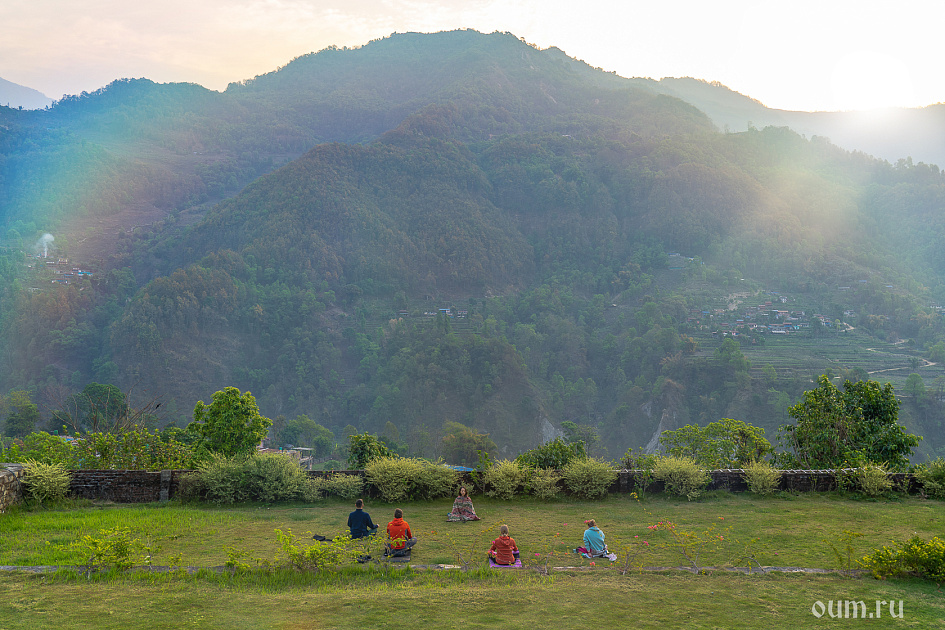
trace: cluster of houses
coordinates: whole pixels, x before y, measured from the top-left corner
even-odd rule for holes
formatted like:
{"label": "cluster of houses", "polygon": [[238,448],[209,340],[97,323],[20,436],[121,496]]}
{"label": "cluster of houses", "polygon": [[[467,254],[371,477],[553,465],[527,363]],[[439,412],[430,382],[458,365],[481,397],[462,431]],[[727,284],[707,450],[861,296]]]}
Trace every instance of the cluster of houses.
{"label": "cluster of houses", "polygon": [[[45,259],[44,264],[34,263],[27,265],[32,269],[36,270],[41,269],[45,269],[53,274],[53,276],[50,281],[53,284],[63,284],[68,285],[78,278],[85,277],[92,277],[94,272],[71,265],[68,258],[57,258],[55,259]],[[47,257],[40,255],[36,255],[32,257],[38,261]],[[38,288],[31,288],[30,291],[38,291]]]}
{"label": "cluster of houses", "polygon": [[[435,317],[439,315],[442,315],[449,318],[463,319],[468,317],[468,310],[447,308],[440,308],[436,311],[427,311],[423,312],[423,317]],[[409,311],[403,310],[398,313],[398,317],[410,317]]]}
{"label": "cluster of houses", "polygon": [[[788,297],[774,293],[774,300],[768,300],[755,306],[748,306],[738,312],[723,308],[711,310],[691,311],[686,323],[691,327],[700,330],[711,330],[712,337],[735,337],[746,334],[762,334],[785,335],[810,329],[814,322],[829,328],[837,327],[840,322],[818,313],[810,314],[803,310],[784,309],[780,305],[788,303]],[[848,309],[843,315],[850,318],[856,314]]]}

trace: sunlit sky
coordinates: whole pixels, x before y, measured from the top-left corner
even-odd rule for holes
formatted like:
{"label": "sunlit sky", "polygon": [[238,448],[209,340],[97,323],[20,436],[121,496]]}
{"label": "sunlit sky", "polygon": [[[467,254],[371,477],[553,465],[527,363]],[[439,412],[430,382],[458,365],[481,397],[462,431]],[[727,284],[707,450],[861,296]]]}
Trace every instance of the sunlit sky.
{"label": "sunlit sky", "polygon": [[429,32],[470,27],[484,32],[509,31],[540,47],[557,46],[571,56],[626,77],[689,77],[718,81],[773,108],[797,110],[844,110],[896,106],[921,106],[945,101],[945,83],[940,46],[945,3],[940,0],[855,0],[713,0],[646,0],[345,0],[148,0],[1,0],[0,5],[0,78],[34,88],[53,98],[97,89],[117,78],[144,77],[160,82],[193,82],[221,91],[230,83],[274,70],[296,57],[331,45],[358,46],[395,32]]}

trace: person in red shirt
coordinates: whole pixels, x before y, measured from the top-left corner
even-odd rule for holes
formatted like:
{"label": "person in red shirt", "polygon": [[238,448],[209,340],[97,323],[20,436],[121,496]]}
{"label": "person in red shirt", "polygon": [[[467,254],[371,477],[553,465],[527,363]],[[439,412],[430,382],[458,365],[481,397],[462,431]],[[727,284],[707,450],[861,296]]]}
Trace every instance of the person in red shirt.
{"label": "person in red shirt", "polygon": [[518,549],[514,539],[509,536],[509,530],[507,525],[502,525],[499,530],[500,536],[494,540],[488,554],[493,559],[496,564],[503,565],[513,565],[517,561]]}
{"label": "person in red shirt", "polygon": [[394,513],[394,519],[387,524],[388,541],[385,554],[391,556],[399,556],[406,555],[412,547],[416,544],[417,540],[412,534],[409,525],[403,518],[403,509],[397,508]]}

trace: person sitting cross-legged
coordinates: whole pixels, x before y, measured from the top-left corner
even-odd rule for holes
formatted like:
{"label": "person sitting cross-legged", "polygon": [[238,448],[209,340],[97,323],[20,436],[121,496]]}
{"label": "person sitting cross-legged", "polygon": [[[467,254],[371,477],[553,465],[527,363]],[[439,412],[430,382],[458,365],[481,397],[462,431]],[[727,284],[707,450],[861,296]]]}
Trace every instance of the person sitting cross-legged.
{"label": "person sitting cross-legged", "polygon": [[403,509],[397,508],[394,513],[394,519],[387,524],[388,542],[384,554],[393,557],[404,556],[409,554],[412,547],[416,544],[417,540],[413,535],[408,524],[403,518]]}
{"label": "person sitting cross-legged", "polygon": [[363,499],[357,499],[355,506],[356,510],[349,514],[347,525],[350,530],[351,539],[356,539],[374,535],[378,526],[373,523],[369,514],[363,510]]}
{"label": "person sitting cross-legged", "polygon": [[504,565],[506,566],[515,565],[518,559],[519,552],[515,540],[509,536],[509,529],[507,525],[501,525],[499,529],[500,537],[494,540],[488,554],[497,565]]}

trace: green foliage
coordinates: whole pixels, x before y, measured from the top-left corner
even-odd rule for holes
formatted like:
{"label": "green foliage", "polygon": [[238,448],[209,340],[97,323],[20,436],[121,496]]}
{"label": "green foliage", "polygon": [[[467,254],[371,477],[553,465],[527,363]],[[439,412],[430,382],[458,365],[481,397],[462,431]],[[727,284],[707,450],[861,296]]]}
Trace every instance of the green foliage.
{"label": "green foliage", "polygon": [[[352,540],[349,533],[342,534],[329,541],[317,542],[307,547],[301,545],[299,540],[289,528],[284,532],[280,529],[276,529],[281,550],[285,555],[285,562],[292,568],[299,571],[314,572],[337,569],[345,564],[354,562],[366,553],[366,546],[374,542],[369,539],[363,540]],[[276,564],[280,563],[277,557]]]}
{"label": "green foliage", "polygon": [[929,497],[941,499],[945,499],[945,459],[941,458],[937,458],[918,467],[915,473],[916,478],[922,483],[922,491]]}
{"label": "green foliage", "polygon": [[538,447],[531,449],[520,454],[515,461],[522,466],[529,468],[551,468],[561,470],[565,468],[569,462],[575,459],[583,459],[588,457],[584,443],[580,441],[568,444],[560,438],[556,438]]}
{"label": "green foliage", "polygon": [[182,477],[178,494],[184,501],[206,501],[221,504],[248,502],[278,502],[312,500],[318,492],[307,475],[292,458],[282,455],[274,454],[256,455],[236,455],[229,458],[216,454],[200,464],[196,471]]}
{"label": "green foliage", "polygon": [[882,464],[876,464],[867,462],[858,467],[856,471],[856,480],[858,489],[868,496],[872,497],[876,497],[884,495],[890,491],[892,487],[892,482],[889,478],[887,468]]}
{"label": "green foliage", "polygon": [[709,469],[741,468],[753,460],[760,460],[773,450],[770,442],[764,438],[764,429],[734,419],[724,418],[722,420],[710,423],[704,427],[688,425],[673,431],[663,431],[659,441],[668,454],[679,457],[691,457],[700,465]]}
{"label": "green foliage", "polygon": [[183,470],[192,469],[198,460],[191,447],[171,438],[165,439],[157,432],[150,432],[146,427],[132,426],[113,433],[92,432],[76,436],[72,444],[72,456],[77,468],[92,469],[155,470]]}
{"label": "green foliage", "polygon": [[790,408],[790,415],[797,421],[797,425],[784,425],[779,430],[779,439],[794,451],[784,458],[785,463],[808,469],[840,468],[846,462],[862,463],[869,462],[883,463],[894,471],[902,470],[907,466],[910,455],[922,438],[905,432],[898,420],[899,403],[889,382],[884,387],[874,381],[845,382],[842,393],[826,375],[821,375],[818,388],[805,392],[803,401]]}
{"label": "green foliage", "polygon": [[68,439],[43,432],[31,433],[19,444],[14,444],[0,454],[5,461],[25,461],[29,459],[48,464],[59,464],[68,469],[172,470],[191,469],[196,463],[196,457],[191,447],[174,439],[140,426],[130,426],[111,433],[95,432],[80,434]]}
{"label": "green foliage", "polygon": [[352,475],[339,473],[335,473],[323,478],[323,483],[320,487],[330,496],[334,496],[348,500],[356,498],[362,494],[364,487],[364,478],[359,475]]}
{"label": "green foliage", "polygon": [[540,499],[546,500],[556,498],[560,493],[559,482],[563,477],[554,469],[546,468],[530,471],[527,481],[527,488],[530,493]]}
{"label": "green foliage", "polygon": [[134,564],[133,556],[143,548],[138,538],[132,538],[131,529],[117,525],[112,528],[101,529],[97,536],[89,535],[84,535],[78,545],[84,556],[88,558],[86,565],[86,573],[90,574],[92,571],[113,569],[124,571],[131,568]]}
{"label": "green foliage", "polygon": [[314,457],[322,457],[331,453],[335,444],[334,435],[330,430],[311,419],[306,415],[302,414],[287,422],[279,431],[279,439],[281,444],[312,448]]}
{"label": "green foliage", "polygon": [[945,582],[945,540],[938,537],[933,537],[927,541],[918,536],[913,538],[892,548],[885,546],[860,560],[860,564],[879,579],[909,575],[916,576],[941,584]]}
{"label": "green foliage", "polygon": [[657,459],[654,464],[653,475],[655,480],[664,482],[666,490],[679,496],[684,496],[690,501],[699,497],[711,481],[709,473],[700,467],[694,459],[687,457],[664,456]]}
{"label": "green foliage", "polygon": [[458,480],[458,472],[438,462],[430,462],[422,459],[410,458],[385,457],[372,460],[365,468],[365,475],[369,483],[373,484],[378,490],[384,502],[393,503],[409,500],[423,500],[447,496],[452,493]]}
{"label": "green foliage", "polygon": [[442,438],[442,447],[443,457],[448,461],[456,464],[469,465],[478,462],[479,452],[492,453],[496,451],[496,445],[489,435],[479,433],[460,423],[448,421],[443,426],[444,434]]}
{"label": "green foliage", "polygon": [[750,492],[760,495],[767,495],[771,494],[777,490],[781,476],[781,471],[775,468],[768,462],[761,460],[752,460],[743,466],[744,474],[747,481]]}
{"label": "green foliage", "polygon": [[565,434],[565,441],[569,444],[573,444],[577,442],[582,442],[588,453],[598,453],[601,449],[601,438],[596,427],[584,424],[578,424],[571,421],[564,421],[560,424]]}
{"label": "green foliage", "polygon": [[366,468],[367,464],[376,459],[392,457],[394,454],[375,436],[366,432],[363,434],[354,434],[349,436],[349,444],[348,465],[350,470],[358,470]]}
{"label": "green foliage", "polygon": [[85,386],[81,392],[70,397],[65,403],[64,413],[70,418],[74,430],[78,431],[82,430],[96,432],[114,430],[122,427],[128,418],[130,409],[127,403],[125,394],[115,385],[92,382]]}
{"label": "green foliage", "polygon": [[199,450],[221,455],[227,457],[242,454],[252,453],[266,435],[268,427],[272,424],[271,420],[260,415],[255,399],[249,391],[243,394],[236,387],[228,387],[214,393],[212,403],[208,405],[199,400],[194,410],[194,420],[188,427],[188,431],[197,436],[196,446]]}
{"label": "green foliage", "polygon": [[506,500],[511,500],[527,480],[527,472],[519,465],[518,461],[502,460],[495,463],[484,472],[484,481],[488,489],[486,493],[490,496],[496,497]]}
{"label": "green foliage", "polygon": [[24,495],[34,501],[44,504],[54,504],[62,501],[69,495],[71,475],[68,470],[59,464],[49,464],[31,460],[27,460],[23,481]]}
{"label": "green foliage", "polygon": [[35,432],[28,435],[21,441],[15,442],[8,448],[0,451],[0,459],[7,462],[23,462],[30,460],[46,464],[58,464],[68,469],[79,468],[75,451],[71,443],[61,437],[44,432]]}
{"label": "green foliage", "polygon": [[595,458],[574,458],[563,468],[562,475],[565,485],[571,493],[581,498],[590,500],[602,498],[607,494],[612,484],[616,481],[618,473],[608,462]]}
{"label": "green foliage", "polygon": [[836,561],[838,569],[842,572],[849,574],[854,570],[854,565],[856,552],[854,543],[858,538],[862,538],[864,534],[848,530],[843,530],[842,533],[838,534],[831,538],[824,539],[823,541],[830,549]]}
{"label": "green foliage", "polygon": [[8,436],[19,437],[25,436],[33,431],[40,417],[37,405],[31,402],[29,391],[11,391],[6,400],[9,411],[5,419],[4,434]]}

